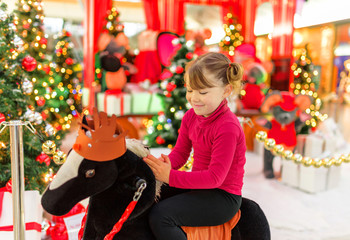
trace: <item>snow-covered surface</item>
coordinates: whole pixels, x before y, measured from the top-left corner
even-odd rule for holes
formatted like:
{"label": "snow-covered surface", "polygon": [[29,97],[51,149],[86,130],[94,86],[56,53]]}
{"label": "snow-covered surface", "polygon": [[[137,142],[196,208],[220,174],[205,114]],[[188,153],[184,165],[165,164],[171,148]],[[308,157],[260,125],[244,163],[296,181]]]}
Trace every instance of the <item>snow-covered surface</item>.
{"label": "snow-covered surface", "polygon": [[[253,200],[259,204],[265,213],[270,225],[272,240],[350,240],[350,163],[343,163],[341,166],[341,173],[340,182],[337,188],[314,194],[307,193],[298,189],[287,186],[277,179],[271,180],[265,179],[262,173],[262,157],[252,152],[247,152],[246,156],[247,160],[245,167],[245,174],[243,192],[243,196]],[[167,149],[151,149],[151,153],[156,156],[160,156],[160,153],[166,154],[170,151]],[[280,163],[277,159],[274,164],[275,171],[280,168]],[[346,148],[344,151],[349,152]]]}
{"label": "snow-covered surface", "polygon": [[[314,194],[310,194],[283,184],[278,180],[269,180],[265,179],[262,173],[262,157],[247,151],[247,160],[243,191],[243,196],[251,199],[257,202],[264,211],[270,224],[272,240],[334,240],[350,240],[350,163],[343,163],[341,166],[341,175],[339,184],[336,188]],[[278,162],[276,162],[273,167],[278,170]]]}

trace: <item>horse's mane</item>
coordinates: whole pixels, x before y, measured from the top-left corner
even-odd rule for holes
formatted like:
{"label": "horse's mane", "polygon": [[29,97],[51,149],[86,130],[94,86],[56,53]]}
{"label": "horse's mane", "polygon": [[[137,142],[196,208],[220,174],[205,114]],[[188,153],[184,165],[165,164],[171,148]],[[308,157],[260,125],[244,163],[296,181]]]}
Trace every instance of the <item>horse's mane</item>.
{"label": "horse's mane", "polygon": [[[144,146],[139,140],[135,139],[126,139],[126,143],[127,149],[134,153],[135,154],[139,157],[143,158],[150,154],[150,153],[149,149]],[[160,196],[160,192],[163,182],[156,180],[155,199],[156,201]]]}

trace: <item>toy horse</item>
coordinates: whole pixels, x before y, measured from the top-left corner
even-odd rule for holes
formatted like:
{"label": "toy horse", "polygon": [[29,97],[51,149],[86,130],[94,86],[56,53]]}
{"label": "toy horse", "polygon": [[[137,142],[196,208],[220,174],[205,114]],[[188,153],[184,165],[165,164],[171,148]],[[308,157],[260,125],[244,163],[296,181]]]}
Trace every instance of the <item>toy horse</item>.
{"label": "toy horse", "polygon": [[[160,187],[151,170],[141,158],[150,153],[139,141],[132,139],[125,139],[126,134],[118,124],[116,116],[109,117],[103,112],[98,113],[94,108],[93,120],[87,120],[85,115],[80,123],[77,139],[67,157],[66,161],[59,170],[56,176],[47,188],[42,197],[43,208],[48,212],[54,215],[64,215],[79,202],[84,199],[90,197],[83,237],[84,240],[102,240],[112,230],[114,225],[122,216],[129,203],[136,197],[137,203],[135,207],[120,229],[112,239],[125,240],[155,240],[148,224],[148,213],[152,205],[156,203],[157,191]],[[243,198],[241,209],[241,218],[234,229],[235,233],[231,239],[255,239],[259,240],[270,239],[270,232],[268,223],[264,214],[258,205],[253,201]]]}

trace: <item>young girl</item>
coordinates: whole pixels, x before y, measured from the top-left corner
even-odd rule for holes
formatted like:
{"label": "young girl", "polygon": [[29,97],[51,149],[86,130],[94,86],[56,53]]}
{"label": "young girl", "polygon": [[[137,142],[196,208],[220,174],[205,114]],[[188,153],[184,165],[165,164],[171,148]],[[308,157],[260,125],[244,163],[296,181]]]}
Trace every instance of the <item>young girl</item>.
{"label": "young girl", "polygon": [[[226,98],[230,96],[233,90],[239,90],[243,73],[243,69],[240,64],[233,63],[224,55],[220,53],[206,53],[186,65],[185,82],[187,90],[186,98],[193,108],[186,112],[183,118],[176,145],[169,156],[163,155],[158,159],[151,155],[143,159],[151,168],[157,180],[170,184],[166,189],[161,191],[162,199],[151,210],[149,223],[157,240],[178,240],[187,239],[180,226],[209,226],[220,225],[230,220],[239,210],[241,203],[241,192],[243,181],[246,148],[244,134],[238,119],[228,108]],[[193,147],[194,152],[192,172],[178,171],[186,162]]]}

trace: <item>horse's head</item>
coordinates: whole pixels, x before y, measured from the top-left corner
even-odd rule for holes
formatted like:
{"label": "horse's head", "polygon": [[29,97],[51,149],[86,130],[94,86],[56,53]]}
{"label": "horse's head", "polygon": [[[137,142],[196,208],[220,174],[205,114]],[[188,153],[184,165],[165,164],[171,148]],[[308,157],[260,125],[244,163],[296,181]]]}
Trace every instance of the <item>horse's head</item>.
{"label": "horse's head", "polygon": [[[125,140],[125,134],[120,126],[118,126],[115,115],[109,118],[102,112],[98,113],[94,109],[93,120],[87,122],[85,116],[81,122],[81,126],[78,131],[78,137],[65,162],[59,170],[56,176],[47,188],[42,197],[42,204],[45,210],[54,215],[62,215],[66,213],[79,202],[84,199],[90,197],[90,207],[91,205],[91,199],[95,196],[96,199],[103,198],[107,201],[114,196],[115,197],[131,195],[131,200],[135,190],[137,190],[136,182],[141,178],[145,180],[148,186],[145,195],[153,195],[153,199],[141,201],[141,206],[149,205],[153,203],[155,191],[155,180],[151,171],[141,159],[148,154],[148,149],[142,147],[134,140]],[[127,149],[127,142],[129,143],[131,151]]]}

